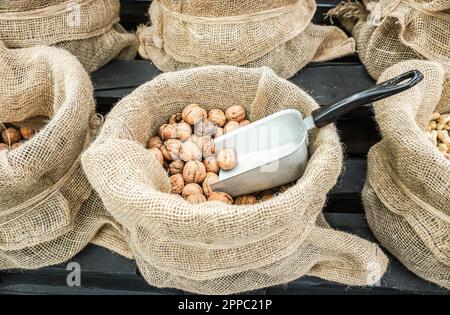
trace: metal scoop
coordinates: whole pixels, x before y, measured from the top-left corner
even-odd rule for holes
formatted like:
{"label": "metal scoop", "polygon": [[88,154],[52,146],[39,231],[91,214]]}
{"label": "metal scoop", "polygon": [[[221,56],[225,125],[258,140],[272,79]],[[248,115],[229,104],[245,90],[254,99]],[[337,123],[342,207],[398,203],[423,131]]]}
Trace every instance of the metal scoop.
{"label": "metal scoop", "polygon": [[423,75],[418,70],[412,70],[371,88],[356,93],[330,105],[322,107],[312,112],[310,116],[304,119],[299,111],[292,109],[283,110],[219,137],[215,141],[217,150],[224,148],[230,148],[236,152],[237,164],[234,169],[227,171],[221,170],[219,174],[219,181],[211,185],[212,190],[226,192],[233,197],[256,192],[280,186],[294,181],[301,177],[306,168],[308,160],[308,131],[314,128],[320,128],[334,122],[340,117],[346,113],[367,104],[377,101],[404,91],[415,85],[423,79]]}

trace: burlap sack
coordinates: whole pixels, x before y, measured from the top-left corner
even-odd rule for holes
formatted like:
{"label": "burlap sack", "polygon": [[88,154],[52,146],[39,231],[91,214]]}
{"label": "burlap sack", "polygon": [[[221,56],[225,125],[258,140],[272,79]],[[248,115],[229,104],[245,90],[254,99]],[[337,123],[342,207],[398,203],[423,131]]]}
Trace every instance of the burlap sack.
{"label": "burlap sack", "polygon": [[330,12],[330,16],[337,16],[353,35],[356,41],[358,54],[371,76],[377,79],[385,69],[401,61],[415,59],[425,59],[450,65],[450,1],[446,0],[383,0],[371,2],[364,0],[365,5],[350,1],[339,5]]}
{"label": "burlap sack", "polygon": [[331,126],[310,132],[310,160],[304,176],[290,189],[270,200],[251,206],[231,206],[218,202],[209,202],[195,206],[188,203],[180,196],[171,194],[169,178],[159,163],[153,159],[143,145],[173,113],[178,112],[191,103],[199,103],[207,109],[227,107],[232,104],[239,104],[245,107],[249,119],[255,121],[277,111],[292,107],[307,114],[318,107],[315,101],[296,86],[278,77],[269,68],[247,69],[228,66],[207,66],[162,75],[142,86],[121,101],[109,114],[98,138],[82,156],[83,167],[91,183],[102,199],[108,211],[124,226],[129,244],[142,274],[149,283],[158,287],[172,287],[203,294],[230,294],[288,282],[306,274],[352,285],[370,284],[378,280],[386,269],[387,259],[376,245],[354,236],[330,229],[320,214],[327,194],[336,182],[342,166],[342,149],[335,127]]}
{"label": "burlap sack", "polygon": [[432,112],[437,111],[444,113],[450,112],[450,80],[442,67],[435,63],[422,61],[406,61],[392,67],[385,71],[380,78],[380,82],[412,69],[419,69],[426,77],[417,86],[407,91],[376,103],[375,109],[376,119],[384,138],[370,150],[368,158],[368,178],[363,193],[363,199],[370,227],[379,241],[408,268],[421,277],[450,289],[450,164],[427,138],[424,130],[428,123]]}
{"label": "burlap sack", "polygon": [[289,78],[311,61],[325,61],[354,53],[354,41],[346,36],[344,32],[335,27],[314,25],[310,23],[316,9],[315,0],[288,0],[266,1],[251,0],[237,1],[211,0],[205,1],[193,0],[187,1],[165,0],[154,0],[150,8],[151,26],[138,28],[137,34],[139,41],[139,54],[145,59],[150,59],[161,71],[174,71],[204,65],[218,65],[223,64],[247,67],[269,66],[281,77]]}
{"label": "burlap sack", "polygon": [[66,49],[76,56],[88,72],[94,71],[115,58],[129,60],[135,57],[137,49],[137,40],[135,36],[126,32],[119,23],[120,0],[81,0],[73,1],[51,0],[20,1],[3,1],[0,5],[0,40],[4,41],[8,48],[22,48],[40,45],[50,45]]}
{"label": "burlap sack", "polygon": [[[92,194],[92,189],[80,166],[80,154],[89,144],[97,128],[92,86],[89,77],[75,57],[62,50],[48,47],[39,47],[23,49],[7,49],[0,41],[0,122],[29,126],[38,122],[46,124],[36,135],[22,144],[18,149],[0,151],[0,269],[21,268],[37,268],[63,262],[74,255],[93,239],[98,230],[107,224],[111,227],[115,225],[107,214],[99,198]],[[113,246],[119,250],[121,246]]]}

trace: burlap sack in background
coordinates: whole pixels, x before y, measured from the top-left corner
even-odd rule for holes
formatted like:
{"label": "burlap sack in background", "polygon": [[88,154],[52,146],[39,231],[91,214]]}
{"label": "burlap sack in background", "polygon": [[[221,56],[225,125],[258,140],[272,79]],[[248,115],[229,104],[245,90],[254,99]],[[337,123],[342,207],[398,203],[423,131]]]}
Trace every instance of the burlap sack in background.
{"label": "burlap sack in background", "polygon": [[401,61],[415,59],[429,60],[445,64],[450,64],[450,1],[446,0],[388,0],[372,1],[364,0],[364,4],[350,0],[339,5],[328,13],[332,16],[337,17],[347,29],[351,31],[356,41],[358,55],[371,76],[377,79],[385,69]]}
{"label": "burlap sack in background", "polygon": [[140,27],[137,32],[139,43],[139,54],[145,59],[150,59],[161,71],[173,71],[205,65],[231,65],[249,67],[268,66],[283,78],[290,78],[308,63],[314,61],[324,61],[344,56],[354,52],[354,41],[346,36],[344,32],[335,27],[314,25],[310,23],[316,9],[315,0],[284,0],[270,1],[248,0],[239,1],[229,0],[187,1],[165,0],[154,0],[149,11],[151,26]]}
{"label": "burlap sack in background", "polygon": [[76,56],[88,72],[94,71],[115,58],[129,60],[135,57],[137,49],[137,40],[135,36],[126,32],[119,24],[119,17],[120,5],[119,0],[80,0],[76,1],[44,0],[20,1],[3,1],[0,5],[0,39],[10,48],[22,48],[40,45],[49,45],[64,48]]}
{"label": "burlap sack in background", "polygon": [[[63,50],[44,46],[24,49],[7,49],[0,41],[0,123],[16,123],[21,126],[32,126],[38,122],[46,124],[38,133],[15,150],[5,150],[0,152],[0,269],[21,268],[37,268],[63,262],[77,253],[93,239],[97,232],[107,224],[111,227],[115,225],[105,211],[100,199],[92,194],[92,189],[80,166],[80,154],[89,144],[98,126],[95,122],[95,106],[92,86],[88,75],[75,57]],[[119,251],[121,246],[115,246]]]}
{"label": "burlap sack in background", "polygon": [[425,129],[434,110],[443,113],[450,113],[450,79],[439,64],[423,61],[406,61],[398,64],[385,71],[380,78],[380,82],[412,69],[417,69],[425,75],[423,81],[413,88],[400,94],[378,102],[374,108],[383,139],[370,150],[368,160],[368,178],[363,193],[363,199],[370,227],[381,244],[395,256],[408,268],[421,277],[450,289],[450,164],[425,135]]}
{"label": "burlap sack in background", "polygon": [[270,200],[251,206],[231,206],[218,202],[209,202],[199,205],[191,205],[180,196],[172,194],[168,176],[158,162],[152,158],[144,144],[173,113],[179,112],[189,103],[199,103],[207,109],[226,108],[232,104],[244,106],[250,120],[254,121],[285,108],[295,108],[307,114],[317,107],[316,102],[298,87],[278,77],[269,68],[247,69],[228,66],[207,66],[162,75],[142,86],[121,101],[109,114],[98,138],[82,156],[83,167],[91,183],[102,199],[107,209],[125,229],[128,242],[142,274],[149,283],[158,287],[171,287],[203,294],[230,294],[285,283],[305,275],[312,275],[350,285],[364,285],[377,281],[386,269],[387,259],[378,246],[355,236],[331,229],[320,214],[328,192],[335,184],[342,167],[342,149],[335,127],[331,125],[311,132],[309,137],[311,158],[304,175],[292,188]]}

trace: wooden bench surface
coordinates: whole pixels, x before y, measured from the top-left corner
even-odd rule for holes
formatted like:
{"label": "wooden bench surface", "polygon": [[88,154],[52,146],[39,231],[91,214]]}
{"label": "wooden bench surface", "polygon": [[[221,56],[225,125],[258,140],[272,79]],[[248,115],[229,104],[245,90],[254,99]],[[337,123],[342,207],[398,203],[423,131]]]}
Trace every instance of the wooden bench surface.
{"label": "wooden bench surface", "polygon": [[[65,264],[29,271],[16,271],[0,272],[0,293],[32,294],[181,294],[185,292],[169,289],[159,289],[148,285],[140,274],[134,262],[100,247],[90,245],[70,261],[80,263],[82,272],[82,287],[67,287],[66,281],[67,272]],[[366,155],[371,146],[380,139],[370,105],[343,117],[336,123],[346,150],[345,167],[336,187],[329,193],[329,200],[325,209],[325,216],[332,227],[360,236],[371,241],[376,241],[367,226],[361,200],[361,193],[366,177],[367,166]],[[445,294],[449,292],[416,276],[399,263],[395,258],[388,254],[390,259],[389,269],[378,284],[368,287],[350,287],[311,277],[304,277],[285,285],[258,290],[252,293],[264,294]],[[362,65],[353,58],[347,58],[337,62],[310,64],[290,80],[309,93],[319,104],[324,105],[367,87],[374,83]],[[137,87],[151,80],[160,73],[150,61],[136,60],[130,62],[114,61],[92,74],[98,111],[106,115],[119,100],[130,93]],[[150,0],[122,0],[122,21],[127,28],[134,29],[138,24],[147,22],[146,13]],[[339,0],[318,0],[318,11],[315,17],[316,22],[323,23],[323,13],[336,4]]]}

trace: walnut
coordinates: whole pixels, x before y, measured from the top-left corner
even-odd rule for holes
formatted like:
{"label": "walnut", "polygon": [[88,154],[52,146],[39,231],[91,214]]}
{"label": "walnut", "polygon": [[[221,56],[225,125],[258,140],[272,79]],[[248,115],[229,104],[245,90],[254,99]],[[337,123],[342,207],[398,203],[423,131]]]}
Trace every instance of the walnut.
{"label": "walnut", "polygon": [[217,154],[216,158],[218,166],[222,169],[225,170],[230,170],[234,168],[236,166],[237,162],[236,154],[234,150],[230,149],[221,149]]}
{"label": "walnut", "polygon": [[153,157],[154,158],[162,165],[164,161],[163,159],[163,155],[160,150],[161,149],[155,148],[150,148],[149,151]]}
{"label": "walnut", "polygon": [[171,162],[168,167],[169,171],[169,174],[172,175],[178,174],[182,174],[184,166],[185,166],[185,162],[181,160],[176,160],[172,162]]}
{"label": "walnut", "polygon": [[202,119],[197,122],[194,127],[194,133],[200,137],[205,136],[211,136],[215,134],[217,127],[213,122],[207,119]]}
{"label": "walnut", "polygon": [[208,172],[219,173],[220,168],[219,167],[216,160],[215,156],[210,156],[206,158],[205,158],[203,162],[207,171]]}
{"label": "walnut", "polygon": [[189,195],[196,194],[203,194],[203,190],[201,186],[199,184],[195,183],[189,183],[185,185],[181,193],[184,198],[188,197]]}
{"label": "walnut", "polygon": [[260,193],[260,199],[261,201],[265,201],[273,198],[274,192],[275,191],[270,190],[266,190],[261,192]]}
{"label": "walnut", "polygon": [[160,149],[163,156],[166,160],[171,161],[177,160],[179,159],[179,155],[182,144],[181,140],[175,139],[170,139],[166,141],[165,141],[163,147],[162,145]]}
{"label": "walnut", "polygon": [[172,189],[172,193],[177,194],[181,194],[182,191],[184,187],[184,180],[182,175],[180,174],[176,174],[169,177]]}
{"label": "walnut", "polygon": [[199,204],[207,201],[206,197],[202,194],[190,194],[186,199],[189,203],[194,204]]}
{"label": "walnut", "polygon": [[189,139],[192,133],[192,130],[190,125],[184,122],[181,122],[176,125],[177,137],[179,140],[184,142],[185,141]]}
{"label": "walnut", "polygon": [[211,185],[219,181],[219,177],[216,173],[210,172],[209,171],[206,175],[206,177],[202,184],[203,191],[206,196],[208,197],[213,191],[210,185]]}
{"label": "walnut", "polygon": [[176,139],[178,135],[177,134],[176,125],[174,124],[163,124],[159,129],[159,134],[163,141],[164,140],[165,141],[169,139]]}
{"label": "walnut", "polygon": [[193,125],[197,122],[202,119],[206,119],[207,118],[207,114],[206,110],[200,107],[199,105],[195,104],[191,104],[183,109],[182,114],[182,119],[187,123],[191,125]]}
{"label": "walnut", "polygon": [[227,123],[224,128],[224,133],[226,134],[234,130],[239,128],[239,123],[235,121],[231,121]]}
{"label": "walnut", "polygon": [[2,143],[0,143],[0,151],[7,150],[8,150],[8,146],[6,144]]}
{"label": "walnut", "polygon": [[22,138],[20,133],[17,129],[13,128],[6,128],[2,133],[2,138],[4,143],[7,144],[13,144],[19,142]]}
{"label": "walnut", "polygon": [[250,195],[245,195],[237,197],[235,203],[237,205],[252,205],[256,204],[257,200],[257,199],[255,195],[248,194]]}
{"label": "walnut", "polygon": [[13,150],[19,148],[22,144],[19,142],[17,142],[11,145],[11,150]]}
{"label": "walnut", "polygon": [[204,137],[207,139],[202,139],[203,144],[202,149],[203,158],[205,159],[211,156],[215,156],[214,155],[216,151],[216,147],[214,141],[211,137]]}
{"label": "walnut", "polygon": [[246,116],[244,107],[240,105],[236,105],[229,107],[225,112],[225,113],[227,120],[232,121],[240,122],[244,120]]}
{"label": "walnut", "polygon": [[27,140],[31,138],[35,134],[36,130],[31,128],[23,127],[21,127],[20,130],[20,132],[23,138]]}
{"label": "walnut", "polygon": [[215,135],[214,133],[214,138],[217,138],[223,135],[224,133],[224,128],[218,127],[216,130]]}
{"label": "walnut", "polygon": [[172,114],[169,119],[168,122],[170,124],[176,124],[182,122],[182,115],[179,111],[179,113]]}
{"label": "walnut", "polygon": [[250,124],[250,121],[248,120],[244,120],[239,123],[239,127],[242,127]]}
{"label": "walnut", "polygon": [[183,170],[183,177],[186,183],[202,183],[203,181],[206,177],[206,169],[203,163],[199,161],[190,161],[185,164],[185,166]]}
{"label": "walnut", "polygon": [[208,120],[212,121],[215,124],[220,127],[222,127],[224,126],[226,122],[226,118],[225,114],[222,110],[218,109],[213,109],[209,111],[208,116]]}
{"label": "walnut", "polygon": [[197,160],[195,161],[201,161],[202,157],[202,152],[198,145],[195,143],[191,141],[187,141],[182,144],[180,151],[180,158],[185,162]]}
{"label": "walnut", "polygon": [[229,194],[222,192],[213,192],[209,195],[208,200],[209,201],[218,201],[223,202],[230,205],[233,204],[233,199]]}
{"label": "walnut", "polygon": [[147,142],[147,148],[150,149],[155,148],[160,149],[160,148],[163,144],[163,143],[162,139],[158,136],[152,136]]}

